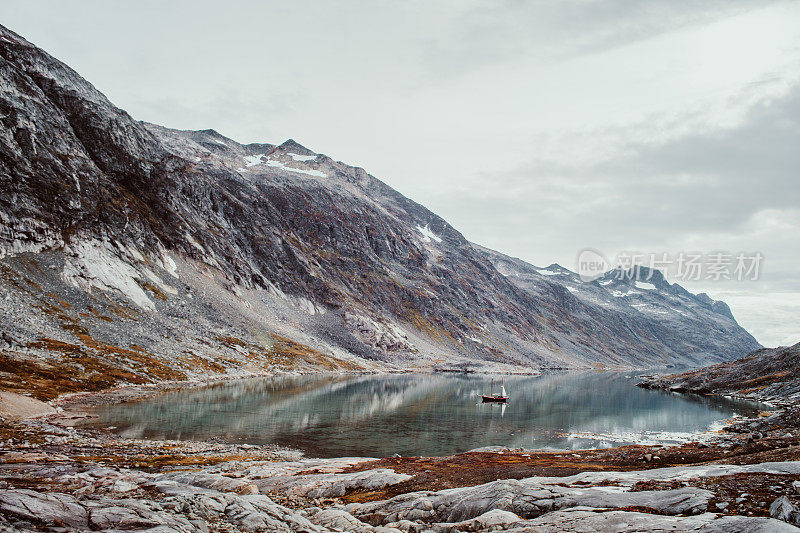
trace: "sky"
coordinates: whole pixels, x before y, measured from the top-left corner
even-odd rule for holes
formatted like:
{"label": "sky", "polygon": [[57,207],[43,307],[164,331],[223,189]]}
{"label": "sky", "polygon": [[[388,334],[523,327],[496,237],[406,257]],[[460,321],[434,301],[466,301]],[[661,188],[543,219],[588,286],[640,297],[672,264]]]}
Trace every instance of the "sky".
{"label": "sky", "polygon": [[213,129],[240,142],[280,142],[291,137],[309,148],[364,169],[443,217],[472,241],[543,266],[556,262],[574,270],[579,252],[594,248],[612,261],[622,253],[679,257],[682,253],[762,256],[757,280],[685,279],[666,267],[668,279],[729,303],[738,321],[766,347],[800,342],[800,33],[800,1],[734,0],[577,0],[341,1],[250,2],[246,1],[137,2],[0,0],[0,22],[71,66],[135,118],[181,129]]}

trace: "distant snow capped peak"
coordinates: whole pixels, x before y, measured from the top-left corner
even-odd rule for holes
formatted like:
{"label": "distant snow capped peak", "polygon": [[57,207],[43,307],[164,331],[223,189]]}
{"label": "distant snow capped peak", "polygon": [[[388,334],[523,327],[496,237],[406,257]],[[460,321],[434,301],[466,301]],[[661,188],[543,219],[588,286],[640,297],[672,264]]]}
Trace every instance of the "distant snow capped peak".
{"label": "distant snow capped peak", "polygon": [[192,136],[194,141],[204,146],[213,148],[222,147],[230,149],[232,145],[236,145],[236,142],[224,136],[215,130],[213,129],[206,129],[204,130],[200,130],[194,131]]}
{"label": "distant snow capped peak", "polygon": [[542,299],[553,294],[562,305],[586,316],[593,322],[592,339],[604,339],[610,344],[615,343],[610,333],[622,324],[628,336],[644,339],[645,346],[655,336],[663,346],[669,345],[681,353],[686,353],[687,346],[693,346],[687,360],[694,364],[694,358],[705,360],[719,360],[732,354],[745,352],[758,344],[749,334],[738,325],[728,307],[704,294],[694,295],[679,285],[669,283],[661,271],[643,266],[612,269],[593,281],[584,281],[575,273],[557,264],[546,267],[537,266],[483,247],[476,246],[510,282],[525,290],[534,297]]}

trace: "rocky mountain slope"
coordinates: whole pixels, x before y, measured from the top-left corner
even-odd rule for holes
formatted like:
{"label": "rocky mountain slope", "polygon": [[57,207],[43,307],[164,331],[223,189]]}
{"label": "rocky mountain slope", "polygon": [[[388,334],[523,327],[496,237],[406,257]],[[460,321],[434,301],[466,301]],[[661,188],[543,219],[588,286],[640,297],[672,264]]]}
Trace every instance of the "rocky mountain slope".
{"label": "rocky mountain slope", "polygon": [[626,345],[628,338],[650,339],[671,353],[674,364],[700,365],[710,361],[727,358],[721,354],[746,353],[761,346],[735,320],[730,309],[724,302],[711,299],[706,293],[692,294],[678,284],[670,284],[660,271],[641,266],[626,271],[616,269],[591,282],[583,282],[578,274],[556,264],[545,267],[538,267],[486,248],[475,245],[492,263],[494,267],[514,284],[539,300],[555,299],[584,323],[592,323],[593,338],[608,346],[614,346],[616,354],[639,349],[635,342]]}
{"label": "rocky mountain slope", "polygon": [[[641,387],[704,394],[735,395],[756,400],[792,405],[800,404],[800,342],[792,346],[757,350],[740,359],[684,373],[645,379],[640,385]],[[798,418],[794,418],[795,426]]]}
{"label": "rocky mountain slope", "polygon": [[506,258],[473,245],[444,220],[364,171],[310,150],[291,140],[279,144],[240,144],[212,130],[178,131],[134,120],[71,69],[7,29],[0,27],[0,328],[3,332],[0,376],[7,387],[28,380],[57,391],[99,388],[112,382],[282,368],[374,368],[378,366],[457,367],[480,364],[543,367],[692,364],[729,359],[759,346],[720,305],[660,283],[652,302],[673,309],[663,321],[657,309],[638,307],[639,298],[627,283],[626,296],[617,300],[603,293],[625,286],[596,284],[582,289],[555,276],[540,280],[525,265],[514,263],[518,275],[508,275]]}

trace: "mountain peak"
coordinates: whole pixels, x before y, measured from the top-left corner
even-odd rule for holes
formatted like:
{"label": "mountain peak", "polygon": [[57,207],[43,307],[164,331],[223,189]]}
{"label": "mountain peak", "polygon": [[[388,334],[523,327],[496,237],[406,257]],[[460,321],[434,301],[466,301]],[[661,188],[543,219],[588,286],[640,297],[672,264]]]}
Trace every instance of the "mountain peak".
{"label": "mountain peak", "polygon": [[293,139],[289,139],[284,142],[278,146],[279,149],[286,152],[290,152],[295,153],[299,155],[316,155],[316,153],[300,144]]}
{"label": "mountain peak", "polygon": [[646,282],[654,285],[659,288],[667,288],[671,285],[666,280],[662,272],[659,270],[640,265],[637,265],[629,268],[618,267],[605,273],[600,279],[603,280],[617,280],[622,282],[626,282],[630,284],[634,282]]}

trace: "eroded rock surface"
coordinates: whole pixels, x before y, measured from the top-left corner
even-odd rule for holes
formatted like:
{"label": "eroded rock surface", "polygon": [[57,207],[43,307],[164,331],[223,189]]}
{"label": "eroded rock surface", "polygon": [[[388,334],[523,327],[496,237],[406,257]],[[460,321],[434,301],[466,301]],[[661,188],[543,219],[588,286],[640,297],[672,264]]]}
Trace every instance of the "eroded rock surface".
{"label": "eroded rock surface", "polygon": [[[306,459],[293,452],[267,447],[196,442],[137,441],[90,430],[58,427],[40,419],[13,426],[0,426],[8,438],[0,444],[0,526],[15,530],[126,531],[280,531],[386,533],[522,531],[795,531],[797,495],[793,484],[800,481],[800,461],[742,464],[708,464],[627,471],[588,471],[568,476],[533,476],[439,490],[409,490],[417,476],[384,467],[370,467],[376,460],[368,458]],[[787,495],[748,507],[763,509],[762,517],[731,514],[742,507],[731,503],[730,484],[738,501],[764,497],[762,493],[739,497],[745,486],[762,489],[764,484],[774,485],[769,492]],[[539,462],[530,454],[505,449],[494,453],[499,458]],[[393,497],[375,497],[392,489],[401,492]],[[491,453],[463,454],[480,460]],[[459,463],[439,460],[444,469]],[[497,463],[497,476],[504,474],[503,463]],[[563,462],[560,454],[542,455]]]}

